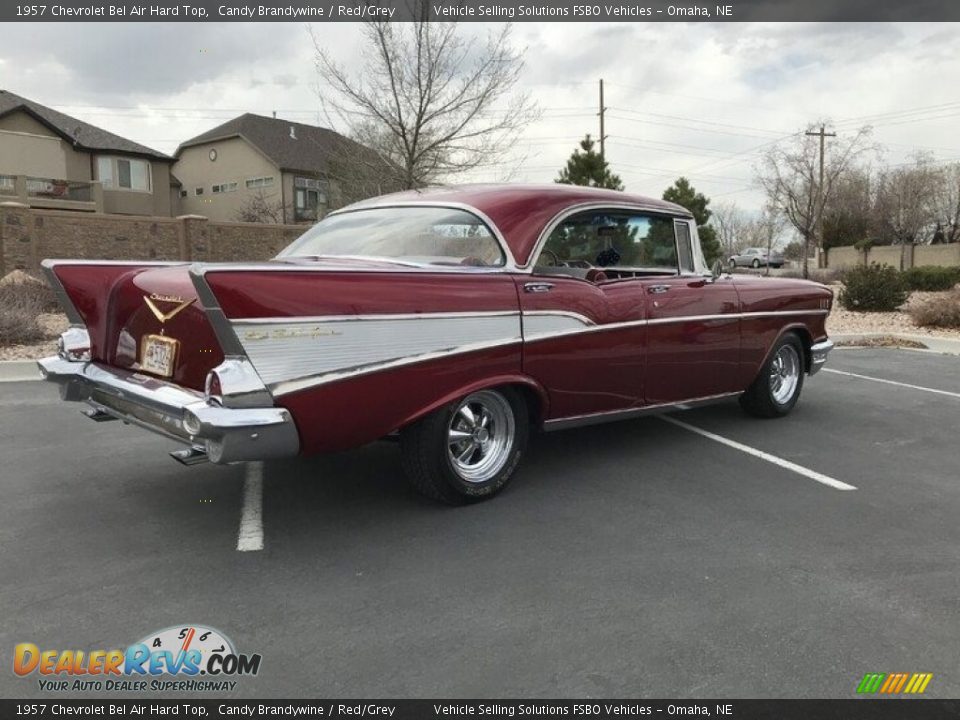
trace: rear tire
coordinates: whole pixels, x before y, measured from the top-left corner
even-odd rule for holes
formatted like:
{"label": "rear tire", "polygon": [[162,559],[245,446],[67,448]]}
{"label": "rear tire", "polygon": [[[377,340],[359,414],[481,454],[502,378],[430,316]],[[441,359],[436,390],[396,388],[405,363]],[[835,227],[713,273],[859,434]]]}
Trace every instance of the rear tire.
{"label": "rear tire", "polygon": [[436,411],[401,431],[400,438],[403,468],[409,482],[421,494],[447,504],[458,505],[488,499],[507,486],[525,451],[529,435],[529,412],[525,402],[516,392],[508,388],[480,390]]}
{"label": "rear tire", "polygon": [[804,350],[801,340],[793,333],[788,333],[779,339],[768,359],[749,388],[740,398],[741,407],[749,414],[764,418],[775,418],[787,415],[797,403],[802,389],[805,374],[804,359]]}

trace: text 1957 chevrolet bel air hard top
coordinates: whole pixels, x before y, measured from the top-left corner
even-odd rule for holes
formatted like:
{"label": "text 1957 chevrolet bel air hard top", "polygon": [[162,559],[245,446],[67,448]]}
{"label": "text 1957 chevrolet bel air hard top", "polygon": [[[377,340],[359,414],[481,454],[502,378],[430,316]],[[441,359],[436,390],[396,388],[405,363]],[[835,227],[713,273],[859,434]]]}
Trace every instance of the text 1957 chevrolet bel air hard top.
{"label": "text 1957 chevrolet bel air hard top", "polygon": [[819,370],[832,346],[824,329],[833,294],[820,284],[798,280],[722,275],[705,267],[694,220],[681,206],[630,194],[563,185],[533,186],[486,185],[402,193],[364,201],[328,215],[269,263],[239,264],[79,261],[46,261],[45,266],[73,324],[61,337],[59,355],[39,362],[45,378],[60,385],[63,399],[88,403],[93,420],[120,418],[184,443],[174,456],[187,464],[204,460],[222,463],[342,450],[398,433],[405,471],[418,490],[443,501],[460,502],[491,496],[507,483],[522,458],[530,430],[567,428],[737,396],[746,411],[764,418],[786,415],[797,402],[805,377]]}

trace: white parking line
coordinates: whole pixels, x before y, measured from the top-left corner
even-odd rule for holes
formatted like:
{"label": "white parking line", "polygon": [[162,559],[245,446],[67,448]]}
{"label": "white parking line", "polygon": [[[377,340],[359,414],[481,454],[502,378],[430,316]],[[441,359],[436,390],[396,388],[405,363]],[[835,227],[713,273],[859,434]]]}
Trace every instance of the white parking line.
{"label": "white parking line", "polygon": [[906,383],[863,375],[829,368],[823,368],[824,372],[847,376],[870,381],[913,389],[960,399],[960,393],[953,392]]}
{"label": "white parking line", "polygon": [[660,416],[662,420],[727,446],[774,464],[838,490],[849,491],[858,489],[856,487],[804,467],[792,462],[738,442],[729,439],[668,416]]}
{"label": "white parking line", "polygon": [[246,464],[242,513],[237,544],[237,550],[243,552],[263,550],[262,498],[263,492],[263,467],[261,462],[250,462]]}

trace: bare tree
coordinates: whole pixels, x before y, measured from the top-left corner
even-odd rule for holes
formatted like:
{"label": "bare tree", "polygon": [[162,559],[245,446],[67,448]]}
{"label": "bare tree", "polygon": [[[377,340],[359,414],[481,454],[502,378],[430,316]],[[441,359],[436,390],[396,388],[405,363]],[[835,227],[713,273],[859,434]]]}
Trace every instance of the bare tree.
{"label": "bare tree", "polygon": [[825,159],[822,188],[819,177],[820,160],[819,153],[819,141],[812,136],[801,134],[796,135],[791,147],[776,145],[768,151],[757,170],[758,181],[766,193],[769,202],[797,231],[804,243],[803,264],[803,276],[808,277],[809,246],[816,238],[821,218],[839,180],[862,154],[869,150],[870,128],[865,127],[856,132],[851,138],[844,140],[838,137],[831,142]]}
{"label": "bare tree", "polygon": [[281,200],[268,197],[262,189],[243,201],[236,213],[236,220],[240,222],[263,223],[270,223],[281,224],[285,222],[285,207]]}
{"label": "bare tree", "polygon": [[893,244],[905,244],[923,241],[926,234],[931,233],[935,217],[934,200],[940,182],[940,172],[928,154],[917,154],[911,164],[889,168],[881,172],[878,182],[875,213],[880,225],[881,238]]}
{"label": "bare tree", "polygon": [[939,226],[942,237],[942,242],[951,243],[960,241],[960,163],[953,163],[943,168],[939,174],[938,188],[933,198],[935,221]]}
{"label": "bare tree", "polygon": [[716,228],[717,236],[723,250],[724,255],[729,256],[735,254],[747,246],[744,236],[744,231],[748,221],[744,213],[734,201],[725,201],[712,208],[712,215],[709,223]]}
{"label": "bare tree", "polygon": [[397,177],[388,179],[403,189],[420,187],[481,166],[496,164],[517,140],[520,129],[538,115],[527,94],[513,92],[524,65],[521,53],[511,46],[511,26],[507,23],[500,32],[488,35],[484,44],[462,35],[455,23],[419,22],[406,23],[368,22],[363,25],[364,62],[348,69],[334,59],[312,31],[321,103],[347,127],[353,139],[373,149]]}
{"label": "bare tree", "polygon": [[874,208],[876,185],[874,173],[870,166],[852,167],[837,180],[832,193],[824,209],[822,242],[824,249],[839,246],[847,246],[868,239],[877,233],[877,221]]}

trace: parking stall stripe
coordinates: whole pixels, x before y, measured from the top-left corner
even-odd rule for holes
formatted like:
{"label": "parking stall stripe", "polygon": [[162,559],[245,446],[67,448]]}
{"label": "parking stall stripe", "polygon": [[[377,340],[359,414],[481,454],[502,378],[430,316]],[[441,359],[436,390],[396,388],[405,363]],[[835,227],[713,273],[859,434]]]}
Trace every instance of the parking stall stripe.
{"label": "parking stall stripe", "polygon": [[953,392],[895,381],[879,378],[828,368],[823,368],[823,372],[832,373],[880,383],[903,387],[911,389],[933,393],[955,398],[960,399],[960,393]]}
{"label": "parking stall stripe", "polygon": [[662,420],[719,443],[774,464],[820,483],[838,490],[849,491],[858,489],[856,487],[766,452],[743,444],[681,421],[669,416],[661,416]]}
{"label": "parking stall stripe", "polygon": [[251,462],[246,464],[242,513],[237,544],[237,550],[243,552],[263,550],[262,499],[263,490],[262,473],[263,466],[261,462]]}

